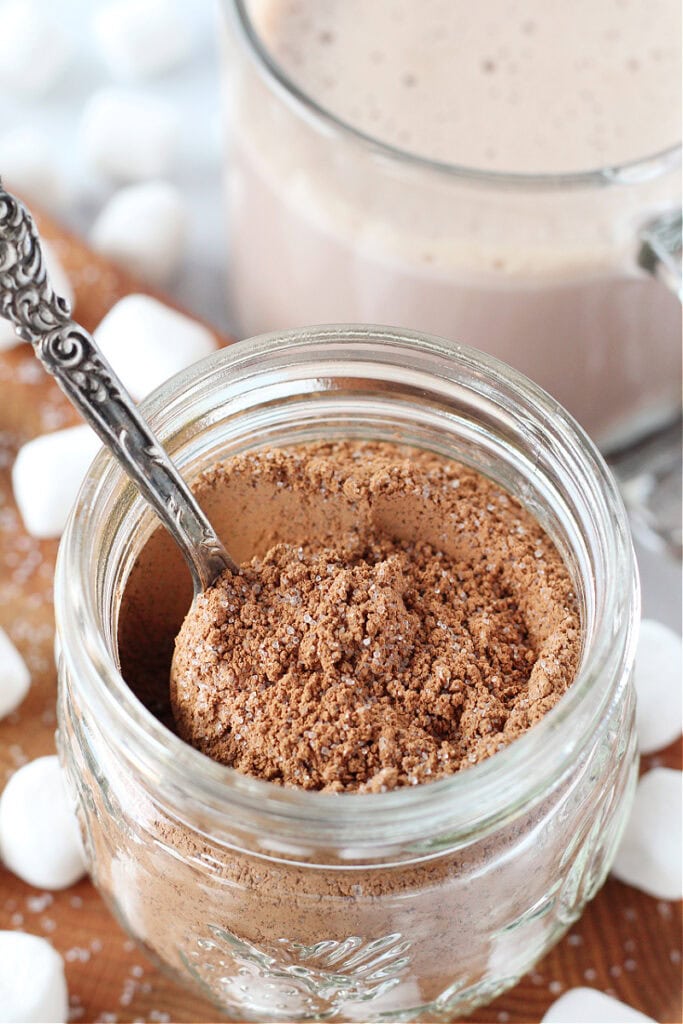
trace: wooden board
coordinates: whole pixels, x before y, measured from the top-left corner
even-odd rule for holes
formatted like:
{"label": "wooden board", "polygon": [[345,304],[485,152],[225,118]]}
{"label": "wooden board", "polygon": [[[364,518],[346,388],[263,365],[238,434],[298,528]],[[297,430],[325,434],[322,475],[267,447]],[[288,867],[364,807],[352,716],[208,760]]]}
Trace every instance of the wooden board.
{"label": "wooden board", "polygon": [[[35,541],[24,532],[11,494],[10,469],[17,447],[32,436],[76,422],[76,417],[55,386],[43,373],[27,345],[0,354],[0,621],[25,657],[32,673],[32,689],[20,709],[0,723],[0,786],[26,760],[54,751],[56,680],[52,654],[53,632],[52,579],[57,543]],[[549,1004],[570,986],[586,985],[602,989],[665,1024],[681,1022],[681,904],[657,901],[611,879],[564,940],[513,990],[469,1019],[478,1022],[538,1023]],[[0,929],[16,928],[48,937],[65,958],[73,1020],[88,1022],[207,1022],[219,1019],[216,1010],[162,975],[120,929],[88,880],[62,893],[40,893],[0,868]],[[145,290],[133,278],[89,252],[83,244],[45,219],[42,230],[53,243],[75,286],[77,315],[87,328],[93,329],[111,305],[127,292]],[[681,742],[646,762],[681,767]]]}

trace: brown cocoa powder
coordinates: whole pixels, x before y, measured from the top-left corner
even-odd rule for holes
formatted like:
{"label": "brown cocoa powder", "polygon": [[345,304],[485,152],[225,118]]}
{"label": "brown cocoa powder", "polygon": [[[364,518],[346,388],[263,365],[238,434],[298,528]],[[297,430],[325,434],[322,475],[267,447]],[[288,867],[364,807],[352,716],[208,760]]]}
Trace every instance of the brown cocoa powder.
{"label": "brown cocoa powder", "polygon": [[[285,450],[266,449],[213,468],[204,480],[217,490],[229,488],[232,476],[250,472],[305,502],[329,494],[350,510],[351,529],[296,543],[278,543],[244,565],[238,577],[228,572],[192,606],[177,639],[171,682],[171,704],[180,736],[208,755],[247,774],[308,789],[378,791],[424,782],[480,762],[523,733],[557,702],[572,680],[578,656],[578,621],[568,573],[540,526],[511,499],[480,475],[441,460],[407,458],[391,448],[340,443]],[[467,543],[451,555],[422,540],[395,538],[373,514],[387,496],[437,505],[457,536],[484,537],[486,543]],[[535,629],[526,623],[530,609]]]}
{"label": "brown cocoa powder", "polygon": [[[463,988],[485,990],[491,976],[520,974],[553,926],[554,915],[527,914],[556,888],[569,837],[578,836],[585,823],[584,767],[579,764],[560,786],[489,830],[448,847],[424,845],[363,863],[363,853],[320,847],[303,832],[300,845],[278,846],[279,833],[248,835],[228,799],[219,832],[214,819],[169,807],[162,780],[159,794],[144,791],[114,765],[108,773],[108,798],[133,840],[112,854],[105,814],[92,821],[98,881],[132,931],[161,958],[209,990],[236,1019],[299,1019],[323,1016],[364,1021],[400,1011],[401,1019],[448,1020]],[[238,562],[265,559],[278,544],[319,550],[350,536],[381,536],[386,545],[428,545],[462,571],[471,565],[474,579],[492,577],[508,588],[526,628],[526,644],[537,656],[526,685],[538,715],[561,695],[555,664],[573,665],[579,654],[576,605],[568,573],[551,541],[529,513],[490,480],[430,453],[387,444],[358,443],[297,447],[286,454],[298,483],[289,484],[280,454],[247,453],[203,474],[194,487],[200,502]],[[140,699],[173,730],[168,681],[174,643],[192,598],[191,580],[180,555],[164,530],[158,529],[148,540],[127,581],[119,614],[119,651],[123,674]],[[364,968],[379,955],[382,976]]]}

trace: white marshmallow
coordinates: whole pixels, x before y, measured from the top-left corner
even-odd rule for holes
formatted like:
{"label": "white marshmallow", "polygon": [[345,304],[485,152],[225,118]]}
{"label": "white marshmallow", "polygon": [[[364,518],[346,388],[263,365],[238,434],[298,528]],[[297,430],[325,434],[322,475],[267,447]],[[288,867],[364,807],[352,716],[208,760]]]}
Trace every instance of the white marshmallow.
{"label": "white marshmallow", "polygon": [[69,190],[55,158],[54,148],[50,147],[44,136],[30,126],[24,126],[5,133],[0,138],[0,171],[5,185],[16,190],[25,199],[51,211],[60,211],[68,201]]}
{"label": "white marshmallow", "polygon": [[43,241],[42,245],[45,261],[45,266],[48,278],[53,289],[58,296],[66,299],[72,310],[75,308],[75,294],[69,278],[53,247],[50,243]]}
{"label": "white marshmallow", "polygon": [[636,719],[638,739],[641,752],[647,754],[664,748],[678,738],[683,728],[683,646],[679,635],[661,623],[651,620],[642,620],[634,672],[634,681],[637,697]]}
{"label": "white marshmallow", "polygon": [[62,533],[86,471],[100,447],[100,440],[88,425],[82,425],[39,436],[30,441],[20,448],[12,469],[12,480],[15,499],[27,531],[37,538],[59,537]]}
{"label": "white marshmallow", "polygon": [[28,691],[31,680],[30,673],[24,660],[5,631],[0,627],[0,720],[12,712],[24,699]]}
{"label": "white marshmallow", "polygon": [[542,1018],[542,1024],[655,1024],[654,1020],[629,1006],[598,990],[586,987],[570,989],[551,1005]]}
{"label": "white marshmallow", "polygon": [[39,888],[51,890],[62,889],[72,885],[85,874],[86,869],[78,824],[66,790],[63,775],[56,754],[36,759],[20,767],[9,780],[0,798],[0,851],[5,865],[25,882]]}
{"label": "white marshmallow", "polygon": [[97,251],[123,265],[133,273],[155,284],[160,284],[169,279],[179,265],[183,252],[187,222],[185,205],[179,190],[167,182],[152,181],[127,187],[116,193],[102,210],[92,229],[91,242]]}
{"label": "white marshmallow", "polygon": [[187,60],[195,43],[192,21],[185,17],[182,7],[174,0],[118,0],[114,0],[96,14],[93,27],[101,55],[110,72],[115,78],[131,80],[143,79],[171,70]]}
{"label": "white marshmallow", "polygon": [[4,1024],[66,1024],[69,1012],[67,987],[62,958],[47,940],[36,935],[15,931],[0,931],[0,1021]]}
{"label": "white marshmallow", "polygon": [[11,321],[5,319],[0,316],[0,352],[4,351],[22,343],[22,339],[17,334]]}
{"label": "white marshmallow", "polygon": [[139,293],[122,298],[104,318],[95,332],[95,337],[100,348],[126,387],[136,399],[142,398],[168,378],[214,350],[215,340],[211,332],[204,326],[151,297]]}
{"label": "white marshmallow", "polygon": [[81,124],[81,142],[85,158],[91,168],[114,180],[133,181],[165,176],[173,160],[179,129],[178,118],[173,108],[165,101],[140,93],[116,89],[103,89],[93,95],[85,107]]}
{"label": "white marshmallow", "polygon": [[[51,284],[56,293],[67,300],[73,309],[74,305],[74,292],[68,277],[53,248],[47,242],[42,243],[44,253],[46,270]],[[0,317],[0,352],[23,342],[17,334],[13,325],[10,321]]]}
{"label": "white marshmallow", "polygon": [[72,51],[71,44],[58,19],[58,6],[47,0],[4,0],[1,10],[0,52],[0,81],[5,88],[19,94],[25,94],[37,97],[44,94],[53,87],[64,71]]}
{"label": "white marshmallow", "polygon": [[633,808],[611,871],[618,879],[662,900],[677,900],[683,898],[683,863],[681,857],[683,845],[683,775],[681,771],[665,768],[656,768],[642,776],[637,787]]}

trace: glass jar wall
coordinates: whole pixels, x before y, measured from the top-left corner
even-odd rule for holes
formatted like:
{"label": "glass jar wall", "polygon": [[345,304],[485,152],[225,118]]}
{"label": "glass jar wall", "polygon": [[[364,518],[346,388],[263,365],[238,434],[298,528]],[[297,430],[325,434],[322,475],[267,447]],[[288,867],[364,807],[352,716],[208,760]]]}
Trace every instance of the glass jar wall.
{"label": "glass jar wall", "polygon": [[[537,516],[564,556],[579,598],[584,641],[580,673],[570,690],[538,726],[486,762],[435,783],[383,794],[321,794],[278,787],[219,766],[182,742],[137,699],[121,676],[117,638],[122,596],[133,565],[146,545],[159,543],[154,517],[109,457],[101,454],[89,474],[59,551],[56,606],[60,652],[59,747],[76,800],[93,878],[129,932],[183,980],[197,985],[234,1019],[449,1020],[492,998],[518,980],[573,922],[604,879],[630,802],[636,768],[631,671],[638,604],[637,580],[623,507],[599,455],[565,412],[525,378],[487,356],[427,337],[373,328],[340,327],[289,332],[246,342],[215,354],[167,383],[144,404],[145,413],[188,478],[233,453],[261,446],[335,438],[371,438],[416,445],[469,464],[501,483]],[[168,558],[177,560],[179,587],[188,601],[192,591],[181,558],[169,545]]]}

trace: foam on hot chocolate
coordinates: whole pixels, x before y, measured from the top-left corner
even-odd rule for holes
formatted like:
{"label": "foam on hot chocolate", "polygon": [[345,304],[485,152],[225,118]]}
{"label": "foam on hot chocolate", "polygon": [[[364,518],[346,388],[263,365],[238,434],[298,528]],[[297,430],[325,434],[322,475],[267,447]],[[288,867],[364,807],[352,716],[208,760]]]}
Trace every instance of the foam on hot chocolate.
{"label": "foam on hot chocolate", "polygon": [[300,89],[344,122],[386,143],[435,160],[489,170],[529,173],[580,171],[635,160],[674,145],[680,137],[680,8],[676,0],[573,0],[490,0],[478,5],[466,0],[297,0],[262,0],[252,6],[256,24],[272,57]]}

